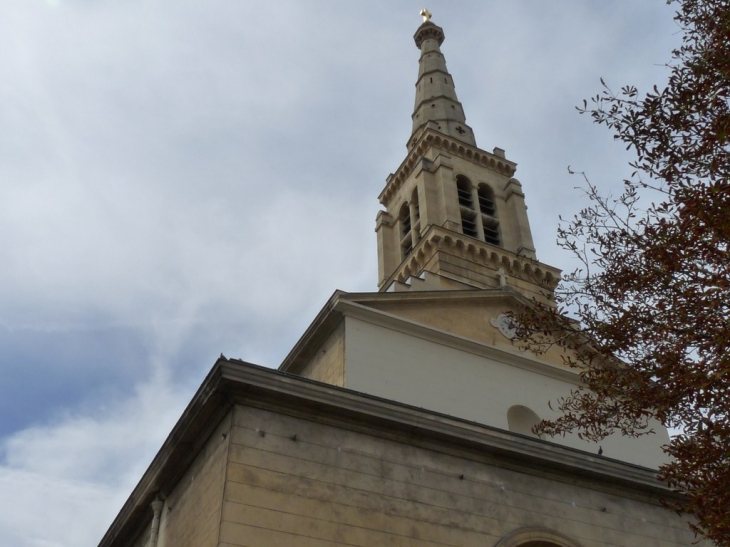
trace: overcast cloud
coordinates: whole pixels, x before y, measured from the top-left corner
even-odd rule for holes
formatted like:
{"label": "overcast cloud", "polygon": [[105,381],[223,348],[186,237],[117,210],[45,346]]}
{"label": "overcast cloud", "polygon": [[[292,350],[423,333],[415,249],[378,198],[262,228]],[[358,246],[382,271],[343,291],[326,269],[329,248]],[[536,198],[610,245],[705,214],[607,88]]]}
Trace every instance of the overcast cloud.
{"label": "overcast cloud", "polygon": [[[412,41],[422,5],[412,0],[359,2],[327,0],[208,0],[196,3],[177,0],[0,0],[0,489],[0,544],[21,547],[82,547],[97,543],[219,353],[276,368],[333,290],[376,291],[375,215],[386,176],[400,165],[409,135],[418,53]],[[430,0],[429,8],[447,35],[442,49],[480,147],[501,146],[519,167],[540,260],[561,267],[569,265],[554,243],[558,214],[570,215],[583,203],[566,166],[585,171],[604,188],[617,187],[629,171],[623,150],[606,131],[575,113],[574,106],[599,91],[601,75],[615,88],[630,82],[645,89],[666,79],[664,64],[679,37],[665,1],[608,2],[512,0],[499,2]]]}

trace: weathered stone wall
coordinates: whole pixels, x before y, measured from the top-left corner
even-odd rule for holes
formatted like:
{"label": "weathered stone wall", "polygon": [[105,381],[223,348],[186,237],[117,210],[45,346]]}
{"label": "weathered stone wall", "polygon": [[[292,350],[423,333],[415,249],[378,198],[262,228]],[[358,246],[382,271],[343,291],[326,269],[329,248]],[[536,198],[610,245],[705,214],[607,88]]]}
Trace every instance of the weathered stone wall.
{"label": "weathered stone wall", "polygon": [[147,547],[149,541],[151,522],[151,518],[145,526],[138,536],[136,540],[129,547]]}
{"label": "weathered stone wall", "polygon": [[162,510],[160,532],[158,547],[217,547],[218,541],[225,475],[230,439],[231,413],[220,423],[205,443],[201,450],[167,498]]}
{"label": "weathered stone wall", "polygon": [[345,354],[344,356],[345,340],[345,335],[344,322],[342,322],[329,336],[316,353],[298,374],[304,377],[342,387],[344,386]]}
{"label": "weathered stone wall", "polygon": [[300,547],[389,545],[403,547],[469,546],[492,547],[505,535],[523,527],[540,527],[557,531],[583,547],[626,546],[658,547],[689,546],[694,540],[681,518],[653,503],[626,498],[582,485],[567,475],[562,481],[542,475],[534,469],[529,474],[493,465],[486,454],[483,459],[461,457],[259,409],[236,406],[221,525],[220,546],[262,547],[277,546]]}

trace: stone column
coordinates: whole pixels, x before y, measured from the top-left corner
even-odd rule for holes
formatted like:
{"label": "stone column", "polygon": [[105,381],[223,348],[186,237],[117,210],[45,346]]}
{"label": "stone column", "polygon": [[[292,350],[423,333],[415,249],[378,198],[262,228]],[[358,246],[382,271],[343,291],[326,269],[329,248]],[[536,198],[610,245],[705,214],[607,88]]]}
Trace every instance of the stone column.
{"label": "stone column", "polygon": [[[411,224],[411,236],[412,246],[414,249],[420,238],[420,215],[418,212],[415,204],[412,198],[409,204],[409,208]],[[419,228],[416,230],[416,223],[419,223]]]}
{"label": "stone column", "polygon": [[391,214],[384,211],[379,211],[376,218],[376,226],[378,257],[378,283],[381,288],[387,279],[393,272],[400,261],[399,257],[400,253],[400,239],[395,243],[394,226],[394,220]]}

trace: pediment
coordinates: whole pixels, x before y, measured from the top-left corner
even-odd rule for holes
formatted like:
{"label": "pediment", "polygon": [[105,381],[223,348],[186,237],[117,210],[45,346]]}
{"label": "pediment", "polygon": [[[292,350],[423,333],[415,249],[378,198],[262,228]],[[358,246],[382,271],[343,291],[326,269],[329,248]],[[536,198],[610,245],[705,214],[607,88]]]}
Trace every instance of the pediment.
{"label": "pediment", "polygon": [[322,349],[346,316],[365,311],[369,322],[396,329],[409,325],[418,327],[424,338],[429,338],[428,329],[433,329],[433,339],[442,338],[444,333],[469,342],[491,347],[532,359],[561,367],[565,367],[562,352],[559,348],[551,348],[547,353],[537,356],[514,343],[504,323],[500,326],[499,320],[507,313],[517,311],[520,305],[529,305],[529,301],[515,290],[508,288],[442,291],[425,291],[394,293],[348,293],[337,290],[282,363],[279,370],[300,374]]}
{"label": "pediment", "polygon": [[399,294],[379,294],[380,297],[358,298],[354,294],[351,301],[359,304],[394,316],[489,345],[494,346],[513,347],[512,341],[509,337],[509,331],[503,326],[501,331],[498,321],[505,313],[516,310],[521,298],[512,291],[496,290],[475,290],[473,291],[446,291]]}
{"label": "pediment", "polygon": [[506,314],[517,311],[520,305],[528,304],[527,300],[513,289],[507,289],[391,293],[342,294],[345,300],[366,307],[399,319],[421,325],[465,339],[510,352],[534,357],[560,367],[564,367],[563,352],[558,348],[552,348],[538,357],[513,342]]}

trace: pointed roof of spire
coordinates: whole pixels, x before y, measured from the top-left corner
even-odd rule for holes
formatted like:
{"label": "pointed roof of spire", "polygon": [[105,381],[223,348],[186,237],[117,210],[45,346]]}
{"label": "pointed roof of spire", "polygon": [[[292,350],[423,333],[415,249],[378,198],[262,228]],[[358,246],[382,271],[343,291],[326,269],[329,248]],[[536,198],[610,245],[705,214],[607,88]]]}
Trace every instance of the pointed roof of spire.
{"label": "pointed roof of spire", "polygon": [[467,125],[463,108],[457,97],[453,80],[446,66],[445,58],[439,49],[445,38],[443,29],[431,21],[431,14],[426,10],[422,10],[424,22],[415,33],[414,38],[417,47],[421,50],[414,111],[412,116],[413,128],[409,144],[409,148],[415,143],[422,132],[430,127],[461,141],[476,146],[473,130]]}

